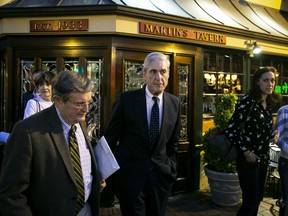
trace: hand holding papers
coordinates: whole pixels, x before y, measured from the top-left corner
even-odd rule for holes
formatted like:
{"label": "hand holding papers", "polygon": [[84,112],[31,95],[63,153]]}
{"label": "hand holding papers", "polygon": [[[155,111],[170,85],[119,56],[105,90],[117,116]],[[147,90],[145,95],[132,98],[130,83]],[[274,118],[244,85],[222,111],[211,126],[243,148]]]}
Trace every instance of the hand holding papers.
{"label": "hand holding papers", "polygon": [[99,170],[101,174],[102,179],[106,179],[120,168],[108,144],[104,136],[102,136],[95,147],[94,148],[94,152]]}

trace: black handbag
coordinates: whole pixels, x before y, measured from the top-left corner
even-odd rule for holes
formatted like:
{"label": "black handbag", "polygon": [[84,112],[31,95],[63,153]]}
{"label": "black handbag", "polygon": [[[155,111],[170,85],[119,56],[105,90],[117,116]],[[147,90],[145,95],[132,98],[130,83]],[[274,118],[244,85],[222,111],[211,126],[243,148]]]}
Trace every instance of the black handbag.
{"label": "black handbag", "polygon": [[237,152],[235,147],[230,141],[224,134],[224,132],[220,132],[210,136],[207,141],[208,144],[211,151],[215,153],[221,158],[225,161],[229,163],[230,162],[237,159]]}
{"label": "black handbag", "polygon": [[[220,131],[222,132],[215,133],[208,137],[207,142],[211,151],[215,153],[222,159],[228,163],[233,161],[237,159],[237,152],[236,148],[232,142],[224,135],[224,131]],[[245,124],[254,106],[254,104],[253,104],[250,109],[248,114],[244,122],[242,123],[240,129],[241,127],[240,133],[242,134]]]}

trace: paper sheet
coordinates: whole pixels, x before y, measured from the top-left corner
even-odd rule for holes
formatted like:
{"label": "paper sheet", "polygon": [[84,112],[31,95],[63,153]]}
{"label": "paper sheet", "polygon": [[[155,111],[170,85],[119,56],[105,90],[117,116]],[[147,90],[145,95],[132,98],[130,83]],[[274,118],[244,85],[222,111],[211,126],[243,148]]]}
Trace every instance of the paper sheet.
{"label": "paper sheet", "polygon": [[104,136],[102,136],[98,141],[96,146],[94,148],[94,152],[99,170],[101,174],[102,179],[106,179],[119,169],[121,169],[120,168],[108,144]]}

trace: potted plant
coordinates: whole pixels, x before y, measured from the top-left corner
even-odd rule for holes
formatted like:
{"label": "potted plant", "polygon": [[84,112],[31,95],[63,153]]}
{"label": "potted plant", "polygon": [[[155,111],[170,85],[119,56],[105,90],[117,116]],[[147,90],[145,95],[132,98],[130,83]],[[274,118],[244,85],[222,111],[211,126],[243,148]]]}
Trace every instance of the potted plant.
{"label": "potted plant", "polygon": [[205,167],[204,168],[209,184],[213,202],[221,206],[233,206],[239,204],[241,195],[241,189],[239,184],[238,175],[236,171],[236,163],[237,162],[233,161],[229,163],[226,162],[209,149],[209,145],[207,143],[207,138],[213,134],[219,132],[223,131],[227,126],[229,120],[234,112],[235,108],[238,98],[235,94],[225,94],[221,96],[214,115],[214,127],[210,128],[203,136],[203,152],[204,150],[203,159]]}

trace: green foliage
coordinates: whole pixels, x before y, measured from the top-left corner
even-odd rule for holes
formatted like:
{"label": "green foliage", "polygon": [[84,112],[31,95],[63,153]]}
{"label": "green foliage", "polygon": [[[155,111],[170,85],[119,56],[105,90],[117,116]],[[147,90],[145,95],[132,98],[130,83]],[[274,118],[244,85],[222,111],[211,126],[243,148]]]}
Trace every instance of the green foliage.
{"label": "green foliage", "polygon": [[220,101],[217,106],[216,108],[216,112],[214,116],[214,124],[221,130],[225,129],[227,125],[227,124],[231,117],[235,109],[235,104],[237,103],[238,97],[234,94],[226,94],[222,96],[221,95]]}
{"label": "green foliage", "polygon": [[203,160],[210,169],[220,172],[236,172],[236,166],[235,161],[228,163],[224,161],[220,158],[213,152],[209,149],[209,145],[207,145],[207,138],[213,134],[224,130],[227,126],[227,124],[233,113],[235,109],[235,104],[237,103],[238,97],[234,94],[226,94],[222,96],[221,95],[220,101],[217,106],[216,108],[216,112],[214,115],[214,122],[215,126],[209,129],[203,136],[203,149],[204,151]]}

